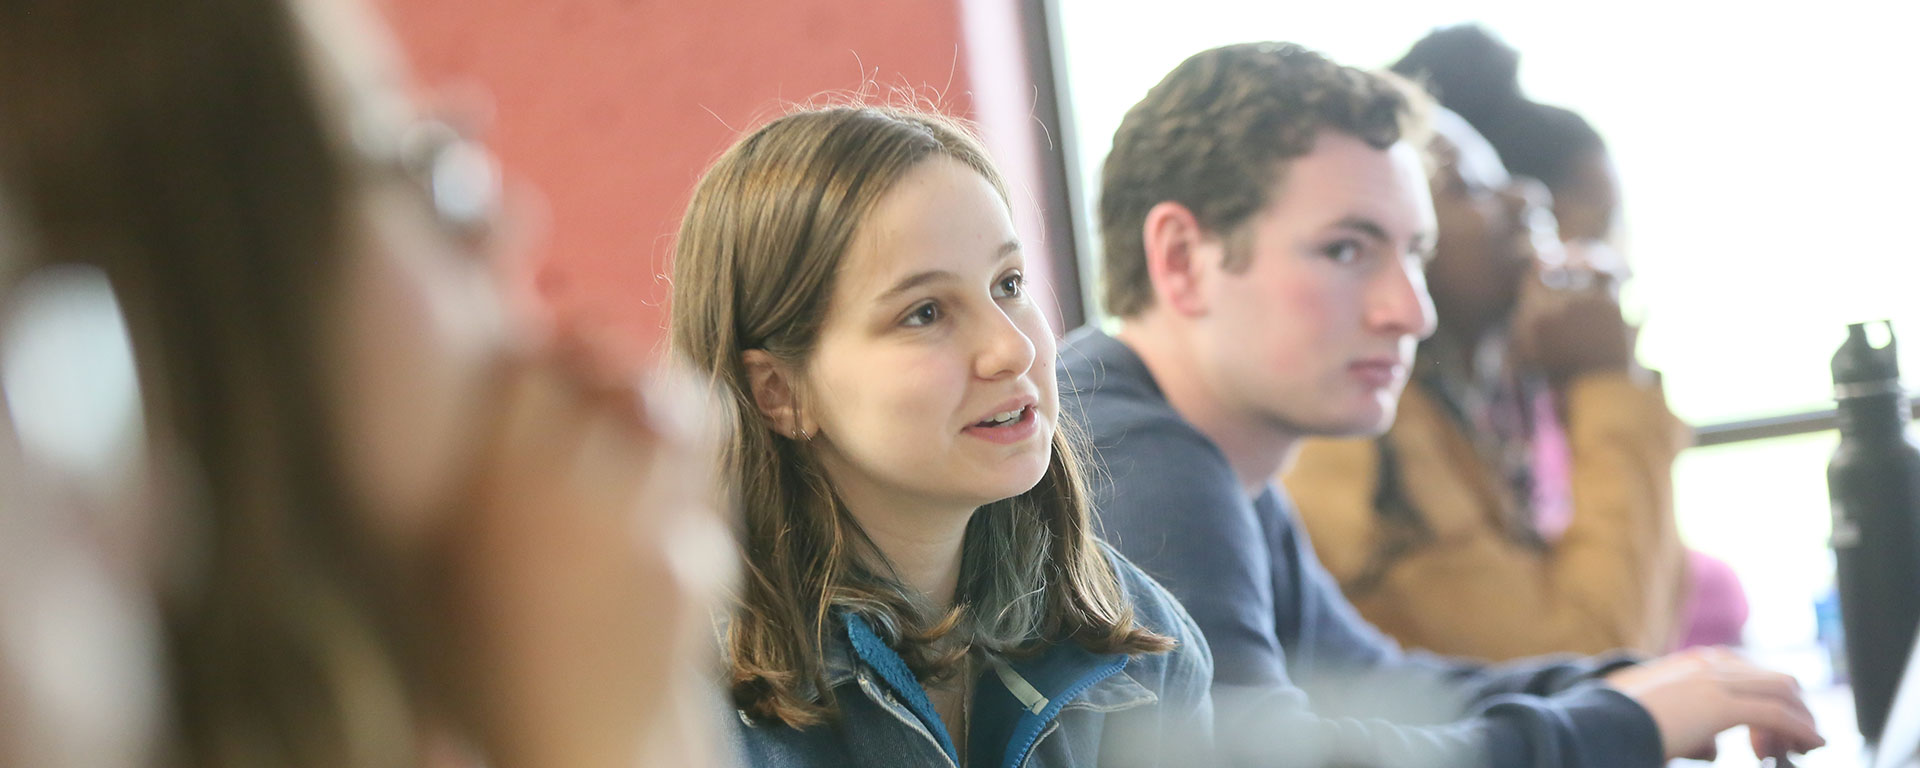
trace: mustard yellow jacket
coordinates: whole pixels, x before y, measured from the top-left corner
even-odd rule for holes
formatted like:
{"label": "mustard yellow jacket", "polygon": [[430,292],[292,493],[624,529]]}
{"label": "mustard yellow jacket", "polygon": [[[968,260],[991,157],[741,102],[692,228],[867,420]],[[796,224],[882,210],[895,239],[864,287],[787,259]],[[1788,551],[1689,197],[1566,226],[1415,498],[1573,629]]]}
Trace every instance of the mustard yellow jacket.
{"label": "mustard yellow jacket", "polygon": [[[1571,455],[1573,518],[1559,539],[1544,543],[1514,512],[1513,492],[1479,456],[1471,440],[1433,395],[1416,385],[1404,393],[1396,422],[1382,440],[1318,440],[1307,443],[1283,479],[1321,560],[1367,619],[1405,644],[1451,655],[1500,660],[1559,652],[1590,654],[1621,648],[1653,654],[1670,650],[1684,593],[1684,551],[1677,537],[1671,507],[1671,463],[1689,439],[1685,426],[1669,413],[1661,388],[1636,383],[1622,373],[1577,377],[1563,394],[1565,428]],[[1382,494],[1382,454],[1392,457],[1388,480],[1398,483],[1398,494]]]}

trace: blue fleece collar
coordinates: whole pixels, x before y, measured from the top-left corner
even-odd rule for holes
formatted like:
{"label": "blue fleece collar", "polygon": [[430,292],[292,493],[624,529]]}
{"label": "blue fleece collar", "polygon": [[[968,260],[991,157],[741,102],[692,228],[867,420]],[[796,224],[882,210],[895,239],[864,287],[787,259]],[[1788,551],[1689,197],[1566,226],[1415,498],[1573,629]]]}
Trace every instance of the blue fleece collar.
{"label": "blue fleece collar", "polygon": [[[1122,672],[1129,658],[1121,654],[1095,654],[1068,642],[1051,647],[1033,658],[995,661],[976,678],[970,716],[969,753],[977,759],[998,753],[1002,755],[1001,766],[1019,766],[1048,727],[1068,705],[1076,704],[1105,712],[1150,703],[1158,698]],[[922,686],[901,657],[878,636],[864,619],[850,612],[839,613],[854,655],[875,673],[900,701],[925,725],[948,756],[958,762],[957,748]]]}

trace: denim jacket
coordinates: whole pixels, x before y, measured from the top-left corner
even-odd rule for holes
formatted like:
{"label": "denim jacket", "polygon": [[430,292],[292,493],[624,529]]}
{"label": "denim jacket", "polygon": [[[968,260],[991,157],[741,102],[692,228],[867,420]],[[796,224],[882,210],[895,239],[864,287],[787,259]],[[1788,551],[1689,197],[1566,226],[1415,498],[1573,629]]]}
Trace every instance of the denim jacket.
{"label": "denim jacket", "polygon": [[[1213,664],[1206,644],[1189,615],[1162,587],[1110,550],[1121,586],[1132,601],[1139,624],[1177,641],[1171,652],[1133,656],[1092,653],[1070,643],[1057,644],[1029,659],[992,659],[976,680],[969,716],[968,761],[970,768],[1064,768],[1070,766],[1204,765],[1211,745],[1212,713],[1209,692]],[[746,765],[758,768],[957,766],[956,749],[924,690],[902,660],[860,616],[842,612],[826,647],[827,680],[841,711],[836,719],[803,730],[755,720],[740,711],[733,744]]]}

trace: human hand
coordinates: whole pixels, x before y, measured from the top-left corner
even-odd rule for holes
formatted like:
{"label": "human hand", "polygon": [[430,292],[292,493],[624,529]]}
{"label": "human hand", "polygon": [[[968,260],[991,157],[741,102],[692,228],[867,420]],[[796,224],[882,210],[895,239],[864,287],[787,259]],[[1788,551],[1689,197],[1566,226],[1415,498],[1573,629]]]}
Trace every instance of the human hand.
{"label": "human hand", "polygon": [[458,683],[471,704],[481,746],[501,768],[712,764],[718,737],[690,707],[700,707],[713,696],[699,691],[716,673],[710,618],[718,592],[731,579],[737,560],[713,480],[713,403],[686,378],[659,372],[643,380],[606,365],[587,345],[573,343],[508,366],[490,436],[473,474],[469,518],[448,556],[457,623],[449,635],[461,638]]}
{"label": "human hand", "polygon": [[1660,732],[1665,758],[1712,759],[1716,734],[1739,725],[1749,726],[1757,757],[1782,757],[1789,752],[1805,752],[1825,745],[1800,694],[1798,683],[1790,676],[1757,667],[1736,654],[1716,647],[1689,649],[1615,672],[1604,678],[1606,683],[1635,699],[1647,710]]}
{"label": "human hand", "polygon": [[1510,348],[1515,366],[1540,372],[1556,382],[1564,382],[1582,374],[1607,371],[1631,372],[1634,368],[1633,347],[1638,332],[1625,321],[1611,277],[1605,273],[1576,269],[1555,269],[1523,281],[1511,324]]}

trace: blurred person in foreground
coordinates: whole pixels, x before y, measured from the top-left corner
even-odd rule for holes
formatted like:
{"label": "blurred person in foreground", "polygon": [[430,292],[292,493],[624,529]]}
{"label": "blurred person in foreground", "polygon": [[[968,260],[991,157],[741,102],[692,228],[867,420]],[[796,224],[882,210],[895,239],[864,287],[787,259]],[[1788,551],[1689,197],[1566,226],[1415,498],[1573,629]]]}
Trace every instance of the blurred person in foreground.
{"label": "blurred person in foreground", "polygon": [[1166,585],[1194,616],[1214,653],[1219,740],[1241,764],[1657,766],[1667,758],[1710,753],[1719,731],[1752,725],[1757,750],[1771,755],[1822,744],[1792,678],[1759,669],[1728,653],[1702,651],[1635,664],[1625,658],[1534,660],[1493,667],[1404,652],[1360,617],[1318,561],[1274,479],[1307,436],[1380,434],[1391,423],[1417,342],[1435,329],[1423,268],[1436,240],[1416,97],[1407,87],[1285,43],[1253,43],[1206,50],[1180,64],[1123,118],[1103,170],[1101,210],[1107,309],[1122,321],[1115,336],[1087,329],[1072,335],[1062,356],[1063,399],[1082,408],[1111,483],[1095,497],[1100,521],[1114,545]]}
{"label": "blurred person in foreground", "polygon": [[[1654,655],[1671,649],[1684,588],[1684,558],[1671,511],[1670,467],[1689,434],[1668,411],[1656,378],[1633,361],[1630,329],[1605,275],[1544,267],[1540,256],[1559,247],[1535,182],[1510,178],[1492,147],[1464,120],[1443,109],[1436,114],[1431,185],[1439,235],[1427,276],[1438,328],[1420,347],[1391,429],[1377,439],[1307,440],[1283,480],[1321,560],[1366,620],[1404,643],[1450,655],[1503,660],[1556,652],[1598,653],[1619,648]],[[1547,507],[1563,507],[1562,531],[1542,532],[1539,517]]]}
{"label": "blurred person in foreground", "polygon": [[388,39],[364,6],[344,0],[186,0],[170,3],[82,0],[0,8],[0,175],[37,262],[92,264],[109,280],[131,335],[157,483],[151,588],[161,629],[162,727],[151,763],[198,766],[612,766],[705,764],[716,755],[699,675],[710,670],[709,602],[733,563],[702,450],[709,428],[697,390],[611,371],[587,345],[533,328],[503,286],[498,177],[485,150],[417,107]]}
{"label": "blurred person in foreground", "polygon": [[694,192],[674,250],[673,347],[715,378],[737,414],[726,469],[746,503],[747,580],[727,635],[739,743],[749,764],[774,768],[798,766],[1137,766],[1205,764],[1211,724],[1209,655],[1193,621],[1162,588],[1095,538],[1070,425],[1062,419],[1054,371],[1055,339],[1025,276],[1029,265],[1013,226],[1006,183],[968,127],[941,115],[897,108],[846,106],[796,111],[744,136],[707,171]]}

